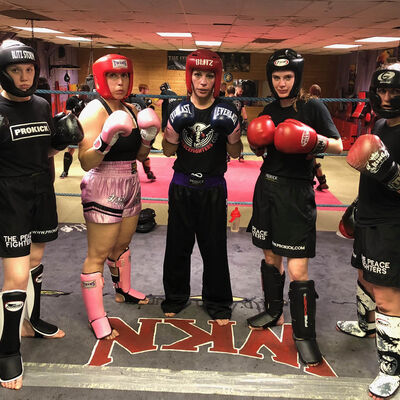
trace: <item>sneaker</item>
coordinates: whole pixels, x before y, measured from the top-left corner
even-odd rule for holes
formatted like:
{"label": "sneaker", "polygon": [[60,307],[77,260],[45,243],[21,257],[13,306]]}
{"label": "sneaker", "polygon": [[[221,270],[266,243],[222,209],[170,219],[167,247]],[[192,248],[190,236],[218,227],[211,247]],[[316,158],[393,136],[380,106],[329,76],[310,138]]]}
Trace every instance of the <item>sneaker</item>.
{"label": "sneaker", "polygon": [[156,178],[152,171],[149,171],[147,174],[147,178],[152,181],[155,181],[156,179]]}
{"label": "sneaker", "polygon": [[67,177],[68,175],[68,173],[64,171],[63,171],[61,175],[60,176],[61,179],[63,179]]}

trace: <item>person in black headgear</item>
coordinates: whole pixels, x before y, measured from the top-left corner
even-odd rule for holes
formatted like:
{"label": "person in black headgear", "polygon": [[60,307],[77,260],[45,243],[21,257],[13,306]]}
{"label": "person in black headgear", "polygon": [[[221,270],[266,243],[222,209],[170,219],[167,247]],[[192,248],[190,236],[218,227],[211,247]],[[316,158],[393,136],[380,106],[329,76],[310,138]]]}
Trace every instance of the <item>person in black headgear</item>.
{"label": "person in black headgear", "polygon": [[[73,113],[78,118],[80,114],[84,107],[92,100],[85,94],[80,94],[78,95],[74,95],[68,98],[66,102],[66,109]],[[67,177],[69,172],[70,167],[73,161],[73,156],[75,152],[75,147],[68,147],[67,151],[64,153],[63,164],[63,170],[60,176],[61,180]],[[89,86],[83,83],[78,89],[78,91],[83,92],[89,92],[90,90]]]}
{"label": "person in black headgear", "polygon": [[[161,127],[162,131],[164,131],[168,121],[168,109],[170,104],[177,101],[177,99],[175,98],[170,98],[166,99],[159,99],[156,103],[157,106],[161,106],[162,108],[162,123]],[[160,85],[161,96],[162,95],[167,95],[176,96],[177,94],[173,91],[172,91],[170,86],[168,82],[164,82],[164,83]]]}
{"label": "person in black headgear", "polygon": [[400,252],[397,238],[400,231],[400,62],[388,65],[384,65],[372,75],[369,93],[369,100],[373,110],[381,119],[376,122],[372,134],[361,135],[352,146],[347,156],[349,165],[361,172],[359,184],[357,211],[355,220],[354,241],[351,262],[352,266],[358,269],[357,294],[357,321],[337,321],[337,329],[352,336],[365,337],[376,336],[376,341],[380,370],[378,375],[369,387],[369,395],[375,399],[390,398],[400,386]]}
{"label": "person in black headgear", "polygon": [[22,336],[54,338],[62,338],[66,334],[56,326],[44,321],[40,317],[40,299],[43,270],[42,260],[46,242],[57,239],[58,227],[55,196],[49,169],[49,157],[65,147],[70,143],[77,143],[82,140],[83,134],[79,123],[75,117],[59,115],[53,120],[48,102],[42,98],[34,95],[38,82],[40,69],[37,54],[33,48],[15,40],[6,40],[0,46],[0,83],[3,89],[0,96],[0,254],[3,262],[4,281],[0,298],[0,377],[1,386],[11,389],[20,389],[22,385],[23,366],[20,351],[20,337],[22,324]]}
{"label": "person in black headgear", "polygon": [[316,340],[315,319],[317,294],[314,285],[314,281],[309,279],[308,270],[308,260],[315,256],[316,232],[316,213],[315,194],[313,188],[313,154],[326,152],[337,153],[342,152],[342,142],[328,110],[318,98],[311,98],[301,88],[304,60],[302,56],[292,49],[283,49],[275,52],[269,59],[266,66],[267,78],[270,88],[276,100],[266,106],[259,116],[250,123],[248,129],[248,140],[251,147],[257,155],[263,155],[263,163],[255,188],[253,200],[253,212],[250,224],[253,244],[263,250],[264,256],[261,263],[261,274],[265,300],[265,311],[248,319],[249,326],[254,329],[262,329],[283,323],[283,292],[285,277],[283,257],[287,257],[287,266],[290,279],[289,297],[294,340],[301,360],[308,365],[317,365],[323,360]]}

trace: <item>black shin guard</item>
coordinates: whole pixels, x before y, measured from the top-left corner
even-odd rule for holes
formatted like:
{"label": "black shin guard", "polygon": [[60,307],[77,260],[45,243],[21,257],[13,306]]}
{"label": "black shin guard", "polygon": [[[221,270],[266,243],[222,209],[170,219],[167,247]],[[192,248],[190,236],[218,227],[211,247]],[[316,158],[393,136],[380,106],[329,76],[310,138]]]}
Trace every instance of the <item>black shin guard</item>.
{"label": "black shin guard", "polygon": [[254,328],[265,328],[276,325],[276,323],[281,316],[283,311],[283,293],[285,278],[285,272],[282,276],[278,270],[274,265],[268,264],[262,259],[261,266],[261,278],[265,301],[265,311],[247,319],[248,325]]}
{"label": "black shin guard", "polygon": [[44,336],[54,336],[58,331],[58,327],[42,320],[40,317],[40,303],[42,280],[44,266],[41,264],[36,267],[30,270],[30,273],[27,290],[27,305],[26,310],[27,314],[27,318],[30,322],[33,329],[35,333],[35,337],[40,338]]}
{"label": "black shin guard", "polygon": [[73,156],[68,152],[65,152],[64,154],[63,165],[63,169],[66,174],[68,174],[70,166],[71,166],[73,160]]}
{"label": "black shin guard", "polygon": [[308,365],[317,365],[322,361],[322,357],[316,339],[315,323],[316,307],[316,299],[318,296],[314,287],[314,281],[310,280],[306,281],[291,281],[289,290],[290,308],[292,322],[293,336],[301,361]]}
{"label": "black shin guard", "polygon": [[6,382],[14,380],[20,377],[23,372],[23,366],[20,351],[20,333],[22,317],[26,296],[26,292],[21,290],[14,290],[0,293],[0,380],[2,382]]}

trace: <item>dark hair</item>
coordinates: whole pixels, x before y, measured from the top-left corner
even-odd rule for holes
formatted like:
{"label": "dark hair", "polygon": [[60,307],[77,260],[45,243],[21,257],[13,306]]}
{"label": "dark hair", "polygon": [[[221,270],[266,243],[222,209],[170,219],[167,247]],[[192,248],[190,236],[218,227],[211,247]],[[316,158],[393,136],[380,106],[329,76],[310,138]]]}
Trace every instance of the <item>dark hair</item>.
{"label": "dark hair", "polygon": [[321,95],[321,88],[318,84],[314,84],[310,86],[309,92],[311,96],[320,97]]}
{"label": "dark hair", "polygon": [[89,92],[91,91],[89,85],[85,84],[82,84],[81,86],[80,84],[78,90],[80,91]]}
{"label": "dark hair", "polygon": [[226,90],[227,94],[235,94],[235,87],[231,85],[232,86],[229,86]]}

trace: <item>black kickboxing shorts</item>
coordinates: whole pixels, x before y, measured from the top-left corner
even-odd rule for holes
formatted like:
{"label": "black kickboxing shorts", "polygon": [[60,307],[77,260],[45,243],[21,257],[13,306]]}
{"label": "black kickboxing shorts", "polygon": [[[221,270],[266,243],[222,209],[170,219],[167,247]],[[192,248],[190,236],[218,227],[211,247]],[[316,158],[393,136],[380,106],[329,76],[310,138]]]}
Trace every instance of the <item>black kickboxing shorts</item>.
{"label": "black kickboxing shorts", "polygon": [[38,243],[48,242],[56,239],[58,235],[58,221],[56,207],[56,200],[53,187],[49,173],[43,172],[29,176],[0,178],[0,257],[6,258],[26,256],[30,254],[30,250],[31,242]]}
{"label": "black kickboxing shorts", "polygon": [[262,249],[272,250],[274,254],[292,258],[310,258],[315,257],[316,235],[316,210],[315,197],[312,182],[284,178],[261,172],[256,184],[253,199],[253,212],[249,227],[252,235],[253,244]]}
{"label": "black kickboxing shorts", "polygon": [[373,226],[362,226],[356,225],[354,235],[353,252],[351,262],[353,267],[363,270],[363,278],[367,281],[375,285],[400,288],[400,247],[398,244],[398,238],[400,234],[400,224],[382,224]]}

